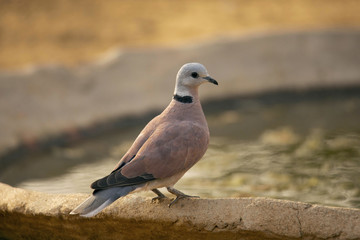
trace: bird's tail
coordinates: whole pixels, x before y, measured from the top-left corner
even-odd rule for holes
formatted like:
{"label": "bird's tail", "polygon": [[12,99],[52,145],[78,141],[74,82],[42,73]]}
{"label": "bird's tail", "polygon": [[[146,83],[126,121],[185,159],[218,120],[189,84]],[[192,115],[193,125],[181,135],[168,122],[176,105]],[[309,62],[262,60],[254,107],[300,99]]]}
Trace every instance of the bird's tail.
{"label": "bird's tail", "polygon": [[119,198],[125,196],[129,193],[136,189],[136,187],[134,186],[127,186],[125,187],[117,187],[101,190],[95,191],[92,196],[91,196],[73,210],[73,211],[69,213],[73,215],[78,214],[84,217],[90,217],[94,216]]}

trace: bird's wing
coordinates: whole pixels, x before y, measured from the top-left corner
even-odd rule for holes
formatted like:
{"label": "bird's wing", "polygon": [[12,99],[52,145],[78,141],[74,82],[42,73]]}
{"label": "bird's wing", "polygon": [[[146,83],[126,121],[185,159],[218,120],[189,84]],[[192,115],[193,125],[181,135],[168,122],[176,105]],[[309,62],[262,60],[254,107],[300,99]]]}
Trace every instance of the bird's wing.
{"label": "bird's wing", "polygon": [[91,184],[91,188],[95,190],[101,190],[110,188],[115,187],[121,187],[138,185],[156,179],[150,174],[143,174],[139,176],[131,178],[128,178],[121,174],[120,170],[116,170],[118,171],[114,171],[110,174],[96,181]]}
{"label": "bird's wing", "polygon": [[169,177],[181,172],[187,171],[190,168],[201,158],[206,151],[209,139],[208,132],[204,128],[190,122],[181,122],[177,123],[160,125],[147,140],[142,146],[132,160],[120,168],[113,171],[110,175],[98,180],[91,185],[92,188],[98,190],[118,186],[128,186],[141,184],[156,179]]}
{"label": "bird's wing", "polygon": [[131,147],[129,149],[120,160],[118,163],[115,167],[113,171],[116,171],[122,167],[134,158],[139,150],[148,139],[154,131],[155,130],[158,123],[158,117],[160,116],[157,116],[148,123],[140,133],[133,143]]}
{"label": "bird's wing", "polygon": [[202,157],[206,150],[209,140],[209,135],[207,127],[198,125],[192,122],[186,121],[179,121],[168,124],[160,125],[139,150],[135,158],[121,169],[121,173],[125,176],[130,178],[140,176],[144,174],[150,174],[156,178],[164,178],[172,176],[178,173],[186,171],[190,168]]}

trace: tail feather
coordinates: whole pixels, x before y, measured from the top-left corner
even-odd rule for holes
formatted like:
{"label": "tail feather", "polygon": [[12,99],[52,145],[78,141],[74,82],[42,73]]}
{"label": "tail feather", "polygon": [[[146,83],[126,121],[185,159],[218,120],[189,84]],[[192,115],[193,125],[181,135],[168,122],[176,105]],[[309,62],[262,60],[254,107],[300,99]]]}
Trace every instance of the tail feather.
{"label": "tail feather", "polygon": [[92,196],[91,196],[73,210],[70,214],[78,214],[81,216],[86,217],[90,217],[94,216],[119,198],[125,196],[137,188],[136,186],[127,186],[125,187],[117,187],[101,190],[94,192]]}

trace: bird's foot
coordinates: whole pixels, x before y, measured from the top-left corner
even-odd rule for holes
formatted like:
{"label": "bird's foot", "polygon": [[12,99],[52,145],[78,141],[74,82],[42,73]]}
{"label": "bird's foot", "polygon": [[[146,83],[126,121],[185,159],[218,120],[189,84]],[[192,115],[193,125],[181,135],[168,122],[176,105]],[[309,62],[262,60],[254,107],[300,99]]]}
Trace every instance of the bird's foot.
{"label": "bird's foot", "polygon": [[198,196],[184,195],[180,195],[182,196],[177,196],[168,206],[169,208],[174,204],[180,199],[189,198],[201,198]]}
{"label": "bird's foot", "polygon": [[174,204],[180,199],[189,198],[201,198],[198,196],[193,196],[185,194],[180,191],[170,187],[167,187],[167,190],[171,193],[177,196],[176,197],[169,205],[168,204],[169,208]]}
{"label": "bird's foot", "polygon": [[157,203],[161,202],[165,199],[167,199],[167,197],[165,196],[163,197],[160,196],[152,198],[151,203]]}
{"label": "bird's foot", "polygon": [[152,203],[160,202],[167,198],[166,196],[157,189],[153,189],[151,190],[159,196],[152,198],[152,202],[151,200]]}

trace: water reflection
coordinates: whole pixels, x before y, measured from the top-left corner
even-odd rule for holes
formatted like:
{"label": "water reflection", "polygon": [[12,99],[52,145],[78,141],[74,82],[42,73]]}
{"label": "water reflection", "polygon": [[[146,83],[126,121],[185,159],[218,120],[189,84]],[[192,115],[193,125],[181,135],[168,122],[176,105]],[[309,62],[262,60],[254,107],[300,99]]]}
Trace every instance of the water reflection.
{"label": "water reflection", "polygon": [[[186,174],[176,186],[188,194],[210,197],[264,196],[330,205],[360,208],[360,96],[359,92],[342,94],[331,92],[326,94],[315,93],[282,95],[241,98],[206,104],[204,107],[212,135],[210,147],[203,159]],[[111,171],[119,158],[123,155],[143,126],[118,132],[68,148],[54,149],[50,153],[22,160],[22,175],[18,176],[19,166],[13,166],[2,173],[0,180],[20,187],[47,192],[90,192],[89,185],[92,181]]]}

